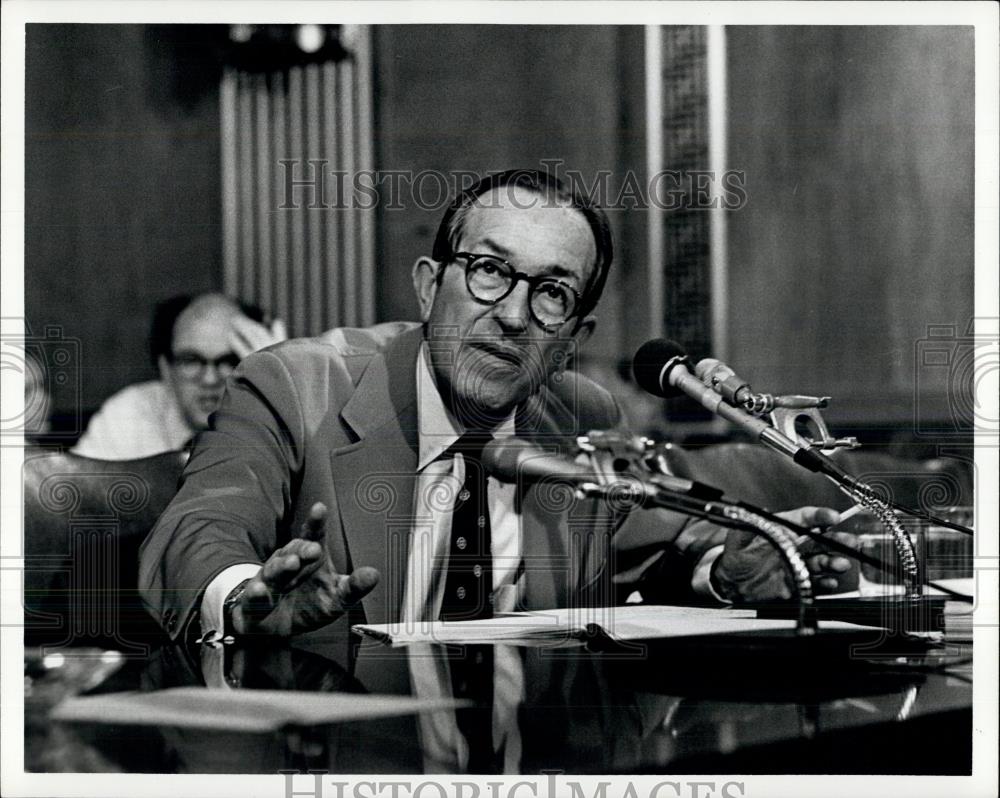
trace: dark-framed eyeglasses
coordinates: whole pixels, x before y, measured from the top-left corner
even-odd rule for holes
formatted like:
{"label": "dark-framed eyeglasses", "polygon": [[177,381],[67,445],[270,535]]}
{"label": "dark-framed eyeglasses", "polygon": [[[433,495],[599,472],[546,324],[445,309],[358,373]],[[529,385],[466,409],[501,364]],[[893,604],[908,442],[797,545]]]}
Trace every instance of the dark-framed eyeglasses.
{"label": "dark-framed eyeglasses", "polygon": [[546,331],[553,331],[573,318],[581,301],[581,295],[575,288],[562,280],[548,275],[531,275],[518,271],[508,262],[494,255],[459,252],[453,254],[453,258],[465,260],[466,287],[473,299],[481,303],[492,305],[501,301],[513,291],[518,281],[523,280],[529,284],[529,307],[533,320]]}
{"label": "dark-framed eyeglasses", "polygon": [[195,352],[187,351],[171,353],[170,363],[174,366],[181,377],[188,380],[200,379],[204,375],[207,368],[211,365],[220,378],[228,378],[233,372],[240,361],[239,357],[234,353],[230,352],[213,359],[208,359]]}

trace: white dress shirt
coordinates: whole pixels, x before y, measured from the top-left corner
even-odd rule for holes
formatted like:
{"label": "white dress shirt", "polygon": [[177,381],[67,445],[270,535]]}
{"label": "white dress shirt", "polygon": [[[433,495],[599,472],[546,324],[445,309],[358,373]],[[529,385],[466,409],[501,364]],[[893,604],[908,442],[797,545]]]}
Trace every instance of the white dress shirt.
{"label": "white dress shirt", "polygon": [[[466,431],[444,404],[432,376],[426,354],[426,346],[421,346],[417,361],[418,463],[413,512],[414,523],[410,541],[408,568],[405,583],[401,621],[408,627],[416,622],[437,620],[442,605],[451,535],[452,510],[456,494],[465,482],[465,462],[462,454],[445,454]],[[494,611],[511,611],[516,604],[517,579],[521,560],[521,541],[520,518],[515,505],[516,485],[503,483],[489,476],[487,483],[487,499],[490,517],[493,570]],[[515,433],[515,418],[513,413],[492,432],[495,438],[513,437]]]}
{"label": "white dress shirt", "polygon": [[130,385],[109,397],[91,419],[85,432],[71,451],[76,454],[103,460],[122,460],[137,459],[182,449],[197,432],[188,424],[171,389],[161,381],[157,380]]}

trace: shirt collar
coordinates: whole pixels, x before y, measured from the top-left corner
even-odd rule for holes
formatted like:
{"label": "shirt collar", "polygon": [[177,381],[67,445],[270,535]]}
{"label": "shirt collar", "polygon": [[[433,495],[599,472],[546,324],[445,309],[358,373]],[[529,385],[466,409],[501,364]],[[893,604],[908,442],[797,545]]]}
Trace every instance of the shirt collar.
{"label": "shirt collar", "polygon": [[[431,371],[427,353],[427,346],[425,342],[419,349],[416,366],[418,437],[419,454],[418,459],[418,471],[422,470],[430,463],[438,458],[464,434],[465,429],[444,404]],[[516,434],[516,409],[493,432],[493,436],[499,438],[511,437]]]}

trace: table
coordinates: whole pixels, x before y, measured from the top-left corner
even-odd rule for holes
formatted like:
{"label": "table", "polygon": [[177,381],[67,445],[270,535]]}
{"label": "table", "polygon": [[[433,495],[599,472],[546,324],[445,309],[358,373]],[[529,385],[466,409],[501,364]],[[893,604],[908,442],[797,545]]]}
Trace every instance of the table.
{"label": "table", "polygon": [[[713,654],[702,642],[684,649],[652,642],[638,650],[566,642],[557,646],[419,647],[362,646],[352,669],[346,669],[317,644],[251,648],[158,646],[143,657],[124,658],[95,650],[29,651],[26,657],[26,769],[36,771],[98,771],[191,773],[266,773],[323,770],[333,773],[540,773],[552,771],[585,774],[718,773],[805,773],[968,774],[971,768],[971,644],[940,646],[909,653],[892,642],[850,666],[775,656],[751,662],[732,645]],[[460,686],[440,674],[462,669],[472,656],[485,652],[493,670],[492,695],[470,708],[304,727],[291,724],[257,733],[172,726],[141,718],[128,724],[54,722],[48,715],[65,697],[193,686],[249,696],[261,689],[318,693],[453,694]]]}

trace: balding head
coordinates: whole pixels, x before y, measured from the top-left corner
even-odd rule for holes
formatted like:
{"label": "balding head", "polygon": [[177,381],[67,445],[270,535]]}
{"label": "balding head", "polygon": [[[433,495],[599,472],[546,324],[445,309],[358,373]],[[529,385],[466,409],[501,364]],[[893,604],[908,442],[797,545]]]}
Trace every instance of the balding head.
{"label": "balding head", "polygon": [[178,316],[174,326],[172,338],[172,350],[177,351],[178,340],[183,341],[192,337],[202,340],[210,333],[218,334],[227,331],[233,317],[243,314],[238,305],[230,298],[218,293],[197,295]]}

